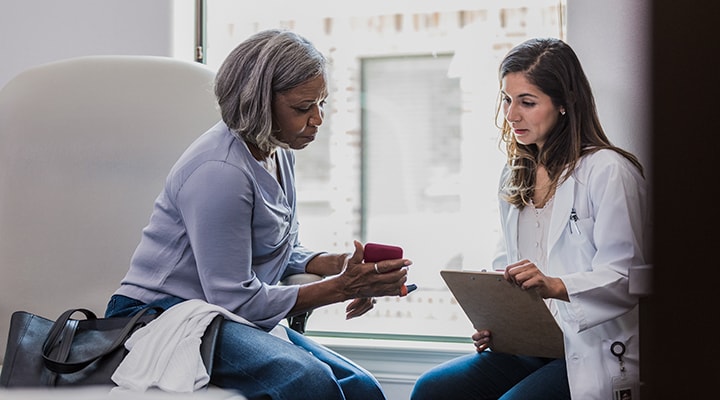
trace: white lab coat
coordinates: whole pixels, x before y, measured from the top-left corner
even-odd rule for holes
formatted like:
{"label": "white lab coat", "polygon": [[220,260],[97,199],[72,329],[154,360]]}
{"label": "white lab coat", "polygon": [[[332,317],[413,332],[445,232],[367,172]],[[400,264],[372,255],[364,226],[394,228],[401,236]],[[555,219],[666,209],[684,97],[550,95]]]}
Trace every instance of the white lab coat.
{"label": "white lab coat", "polygon": [[[638,170],[621,155],[611,150],[602,150],[583,157],[572,175],[556,189],[548,235],[548,258],[543,271],[546,275],[561,278],[566,286],[570,301],[551,300],[550,307],[564,334],[565,354],[572,399],[612,399],[611,377],[619,375],[619,361],[610,351],[610,345],[617,340],[625,344],[624,364],[628,374],[639,376],[638,298],[628,293],[628,275],[630,267],[649,264],[645,252],[650,248],[646,247],[648,215],[646,184]],[[504,236],[493,264],[493,269],[502,269],[518,260],[518,223],[519,209],[500,199],[500,215]],[[574,221],[570,218],[573,208],[578,218]],[[501,183],[509,171],[505,166]]]}

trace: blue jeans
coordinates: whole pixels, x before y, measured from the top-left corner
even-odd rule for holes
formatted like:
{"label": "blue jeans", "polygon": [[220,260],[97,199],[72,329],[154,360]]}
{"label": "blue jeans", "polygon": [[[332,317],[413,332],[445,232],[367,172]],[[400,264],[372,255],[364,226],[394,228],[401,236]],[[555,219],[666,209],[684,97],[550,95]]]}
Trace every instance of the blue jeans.
{"label": "blue jeans", "polygon": [[437,366],[424,373],[416,382],[411,395],[411,400],[487,400],[491,399],[512,400],[555,400],[570,399],[565,360],[533,357],[516,356],[488,351],[459,357]]}
{"label": "blue jeans", "polygon": [[[262,399],[305,400],[309,399],[346,400],[384,400],[385,396],[378,382],[369,372],[338,354],[290,329],[286,329],[291,343],[256,328],[230,321],[225,321],[218,335],[210,383],[216,386],[237,391],[251,400]],[[169,298],[149,304],[118,295],[111,297],[105,316],[128,316],[148,306],[160,306],[166,309],[184,300],[176,298]]]}

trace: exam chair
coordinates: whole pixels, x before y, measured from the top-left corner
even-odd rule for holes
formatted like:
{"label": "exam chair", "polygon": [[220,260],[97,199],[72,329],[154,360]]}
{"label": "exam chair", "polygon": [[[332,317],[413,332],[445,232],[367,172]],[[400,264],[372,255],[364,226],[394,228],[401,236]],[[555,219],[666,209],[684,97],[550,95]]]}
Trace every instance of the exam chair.
{"label": "exam chair", "polygon": [[68,308],[83,307],[102,315],[110,296],[117,288],[127,269],[130,259],[152,210],[153,201],[163,186],[167,173],[188,144],[221,119],[213,91],[214,70],[202,64],[163,56],[88,56],[57,61],[31,68],[19,74],[0,89],[0,261],[0,363],[4,355],[11,313],[17,310],[29,311],[54,319]]}

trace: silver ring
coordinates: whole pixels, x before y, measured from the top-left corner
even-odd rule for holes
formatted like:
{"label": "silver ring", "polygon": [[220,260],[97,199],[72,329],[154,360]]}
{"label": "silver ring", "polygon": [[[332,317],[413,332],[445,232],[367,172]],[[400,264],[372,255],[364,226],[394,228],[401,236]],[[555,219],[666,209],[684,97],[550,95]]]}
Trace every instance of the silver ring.
{"label": "silver ring", "polygon": [[374,268],[377,274],[380,274],[380,271],[379,271],[377,263],[375,263],[374,266]]}

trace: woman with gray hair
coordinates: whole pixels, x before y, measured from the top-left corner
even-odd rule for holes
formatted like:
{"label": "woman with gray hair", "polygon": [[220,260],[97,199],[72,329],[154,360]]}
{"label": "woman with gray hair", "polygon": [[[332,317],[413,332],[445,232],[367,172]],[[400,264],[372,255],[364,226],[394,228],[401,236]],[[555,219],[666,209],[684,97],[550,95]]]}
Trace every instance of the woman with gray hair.
{"label": "woman with gray hair", "polygon": [[[363,264],[363,245],[356,240],[354,254],[332,254],[305,249],[299,242],[294,169],[294,150],[301,150],[313,141],[323,120],[327,89],[327,59],[305,38],[285,30],[269,30],[257,33],[238,45],[228,56],[216,75],[215,91],[223,119],[193,142],[172,168],[131,261],[130,268],[108,305],[106,316],[128,316],[153,305],[165,308],[196,298],[221,307],[253,324],[247,325],[226,320],[220,329],[210,382],[220,387],[234,389],[250,399],[385,399],[379,383],[363,368],[290,329],[285,329],[289,342],[270,333],[284,318],[330,304],[352,300],[347,307],[347,318],[359,317],[374,307],[373,297],[401,295],[410,261],[404,258]],[[277,285],[284,277],[300,273],[311,273],[327,277],[320,281],[302,285]]]}

